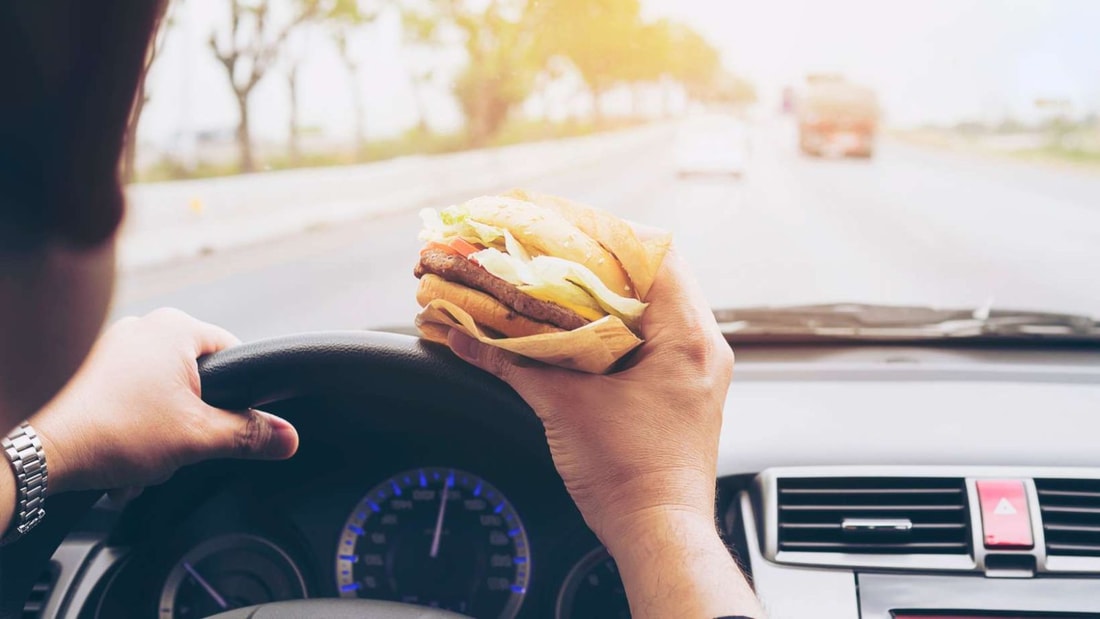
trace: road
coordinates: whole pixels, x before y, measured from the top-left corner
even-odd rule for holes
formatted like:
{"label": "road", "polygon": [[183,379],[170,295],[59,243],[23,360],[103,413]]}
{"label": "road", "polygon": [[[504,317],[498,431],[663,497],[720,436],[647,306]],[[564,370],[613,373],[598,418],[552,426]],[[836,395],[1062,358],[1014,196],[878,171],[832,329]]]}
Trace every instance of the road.
{"label": "road", "polygon": [[[535,180],[529,186],[598,205],[624,217],[671,229],[681,252],[693,266],[713,307],[846,301],[972,307],[992,302],[995,307],[1067,311],[1100,315],[1100,175],[926,149],[885,140],[872,161],[808,159],[795,152],[793,129],[776,120],[754,127],[750,163],[744,178],[677,178],[670,143],[596,165]],[[230,329],[246,341],[299,331],[410,325],[416,309],[412,268],[417,256],[419,223],[415,211],[384,215],[332,229],[315,230],[277,242],[204,256],[193,261],[124,274],[119,283],[115,316],[140,314],[161,306],[173,306]]]}

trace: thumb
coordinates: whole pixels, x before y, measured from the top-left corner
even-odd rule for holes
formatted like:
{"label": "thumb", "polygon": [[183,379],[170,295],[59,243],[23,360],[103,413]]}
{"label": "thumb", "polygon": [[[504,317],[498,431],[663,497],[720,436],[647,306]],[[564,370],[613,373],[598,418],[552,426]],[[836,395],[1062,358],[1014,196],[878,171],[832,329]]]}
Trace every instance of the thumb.
{"label": "thumb", "polygon": [[564,383],[575,376],[572,372],[533,362],[500,348],[484,344],[452,328],[447,337],[447,343],[456,355],[473,365],[496,376],[508,384],[529,404],[538,411],[538,400],[547,388],[562,388]]}
{"label": "thumb", "polygon": [[293,456],[298,447],[299,439],[296,429],[288,421],[265,412],[254,410],[239,412],[211,409],[213,416],[211,423],[212,437],[207,437],[205,445],[200,445],[201,457],[220,457],[279,460]]}

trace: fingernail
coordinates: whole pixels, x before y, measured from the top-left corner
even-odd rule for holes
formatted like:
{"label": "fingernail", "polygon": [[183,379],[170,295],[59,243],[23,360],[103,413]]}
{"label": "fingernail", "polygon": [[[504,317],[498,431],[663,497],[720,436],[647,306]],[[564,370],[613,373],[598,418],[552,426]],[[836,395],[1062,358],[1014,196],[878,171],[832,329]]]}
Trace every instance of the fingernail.
{"label": "fingernail", "polygon": [[476,362],[480,343],[457,330],[453,329],[448,334],[448,343],[452,350],[460,357],[471,362]]}

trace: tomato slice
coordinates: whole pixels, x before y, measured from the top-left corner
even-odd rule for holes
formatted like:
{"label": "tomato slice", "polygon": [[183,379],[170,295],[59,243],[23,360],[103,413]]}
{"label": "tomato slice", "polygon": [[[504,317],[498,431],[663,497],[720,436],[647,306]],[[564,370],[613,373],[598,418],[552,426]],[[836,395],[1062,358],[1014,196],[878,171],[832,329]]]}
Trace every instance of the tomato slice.
{"label": "tomato slice", "polygon": [[461,256],[469,259],[470,255],[482,250],[483,248],[458,238],[455,238],[447,244],[432,241],[425,244],[420,253],[430,250],[436,250]]}
{"label": "tomato slice", "polygon": [[421,254],[429,250],[437,250],[452,254],[457,254],[458,252],[453,248],[446,244],[435,242],[428,242],[421,250]]}
{"label": "tomato slice", "polygon": [[482,248],[457,237],[448,243],[453,250],[464,257],[468,258],[470,254],[480,251]]}

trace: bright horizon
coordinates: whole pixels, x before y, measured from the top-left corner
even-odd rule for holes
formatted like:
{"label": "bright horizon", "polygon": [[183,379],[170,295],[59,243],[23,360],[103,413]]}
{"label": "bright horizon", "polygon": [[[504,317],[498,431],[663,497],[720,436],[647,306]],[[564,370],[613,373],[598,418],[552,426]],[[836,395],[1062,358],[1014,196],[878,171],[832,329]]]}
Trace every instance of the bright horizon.
{"label": "bright horizon", "polygon": [[[768,3],[728,0],[642,0],[646,16],[682,20],[698,30],[720,50],[726,67],[754,83],[764,103],[772,106],[784,85],[797,85],[807,72],[839,72],[878,91],[889,124],[904,126],[972,120],[997,120],[1010,116],[1031,121],[1039,116],[1032,103],[1039,97],[1069,100],[1075,115],[1100,112],[1100,41],[1094,25],[1100,23],[1100,3],[1087,0],[932,0],[886,3],[873,0],[777,0]],[[177,10],[178,20],[150,77],[152,98],[142,118],[141,139],[163,144],[179,133],[233,129],[237,121],[236,106],[224,74],[205,43],[213,26],[228,19],[224,0],[189,0]],[[388,13],[351,44],[364,59],[367,139],[395,135],[415,124],[416,117],[398,20]],[[316,29],[293,43],[308,50],[302,71],[299,100],[302,125],[337,136],[350,132],[352,116],[347,77],[325,32]],[[277,67],[257,86],[251,105],[254,135],[261,140],[285,139],[289,106],[285,79]],[[461,116],[441,79],[430,96],[429,117],[435,129],[460,127]],[[555,93],[558,106],[571,105],[564,85]]]}

